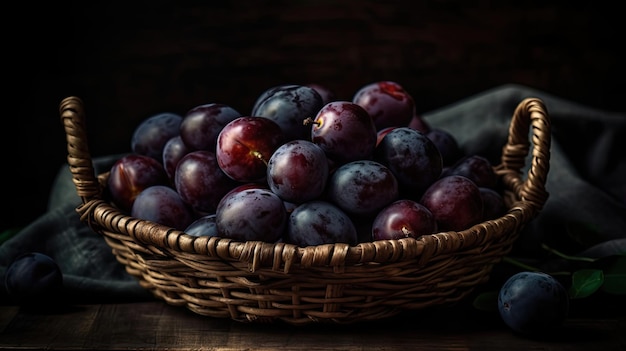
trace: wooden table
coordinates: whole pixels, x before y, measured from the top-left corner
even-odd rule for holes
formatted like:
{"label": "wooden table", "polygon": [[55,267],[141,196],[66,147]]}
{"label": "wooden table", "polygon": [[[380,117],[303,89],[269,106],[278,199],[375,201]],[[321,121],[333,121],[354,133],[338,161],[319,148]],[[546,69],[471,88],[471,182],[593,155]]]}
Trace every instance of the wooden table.
{"label": "wooden table", "polygon": [[159,301],[148,302],[75,305],[57,312],[31,312],[12,305],[0,306],[0,350],[212,350],[371,350],[508,350],[626,350],[626,317],[590,318],[574,318],[567,320],[562,331],[549,339],[537,340],[515,335],[494,315],[485,312],[451,309],[423,312],[415,312],[381,321],[344,325],[320,325],[294,326],[281,323],[267,324],[247,324],[197,315],[184,308],[171,306]]}

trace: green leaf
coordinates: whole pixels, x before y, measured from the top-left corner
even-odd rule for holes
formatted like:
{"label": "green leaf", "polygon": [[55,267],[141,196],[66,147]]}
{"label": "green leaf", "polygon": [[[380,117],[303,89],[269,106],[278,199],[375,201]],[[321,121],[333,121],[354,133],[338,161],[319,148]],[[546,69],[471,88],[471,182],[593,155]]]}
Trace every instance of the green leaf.
{"label": "green leaf", "polygon": [[488,291],[477,295],[473,301],[473,307],[478,310],[491,312],[499,310],[497,304],[499,291]]}
{"label": "green leaf", "polygon": [[621,256],[615,261],[605,270],[604,279],[604,283],[602,287],[602,291],[612,294],[626,294],[626,256]]}
{"label": "green leaf", "polygon": [[573,299],[578,299],[588,297],[598,290],[604,284],[604,273],[602,270],[592,269],[583,269],[573,273],[572,278],[572,284],[569,290],[569,296]]}

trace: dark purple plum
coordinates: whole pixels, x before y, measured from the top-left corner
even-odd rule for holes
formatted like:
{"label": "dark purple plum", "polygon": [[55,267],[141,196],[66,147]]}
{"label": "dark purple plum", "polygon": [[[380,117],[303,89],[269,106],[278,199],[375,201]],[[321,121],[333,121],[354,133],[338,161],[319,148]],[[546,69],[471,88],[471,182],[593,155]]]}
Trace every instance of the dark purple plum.
{"label": "dark purple plum", "polygon": [[416,113],[415,113],[412,118],[408,125],[408,127],[419,131],[426,134],[426,133],[430,132],[432,128],[430,124],[420,115]]}
{"label": "dark purple plum", "polygon": [[302,139],[305,140],[310,140],[310,128],[302,123],[305,119],[316,115],[320,109],[324,106],[322,98],[314,88],[308,86],[298,85],[282,85],[271,89],[263,94],[256,103],[250,115],[256,117],[262,117],[267,118],[277,123],[283,132],[286,141]]}
{"label": "dark purple plum", "polygon": [[368,84],[360,88],[353,97],[352,102],[361,106],[366,110],[373,120],[377,130],[392,126],[408,126],[415,113],[416,108],[414,99],[400,84],[390,81],[380,81]]}
{"label": "dark purple plum", "polygon": [[191,208],[186,204],[178,193],[172,187],[161,185],[154,185],[145,189],[137,196],[130,212],[131,216],[136,218],[154,222],[179,230],[183,230],[189,226],[196,218]]}
{"label": "dark purple plum", "polygon": [[229,122],[218,135],[216,153],[219,167],[231,178],[241,183],[265,181],[267,173],[267,165],[272,154],[285,142],[285,138],[279,125],[270,119],[259,117],[244,116]]}
{"label": "dark purple plum", "polygon": [[203,150],[199,150],[190,152],[183,156],[176,167],[174,184],[176,190],[184,201],[193,208],[196,213],[203,215],[214,213],[221,198],[227,193],[239,184],[226,175],[219,166],[214,152]]}
{"label": "dark purple plum", "polygon": [[182,140],[179,134],[167,141],[163,149],[163,155],[162,164],[168,177],[173,185],[175,177],[175,173],[176,167],[181,158],[191,151]]}
{"label": "dark purple plum", "polygon": [[505,202],[503,197],[500,193],[493,189],[483,187],[479,187],[483,201],[483,220],[489,220],[494,219],[500,217],[505,214],[507,210]]}
{"label": "dark purple plum", "polygon": [[392,127],[387,127],[382,129],[377,132],[377,139],[376,146],[378,146],[384,137],[390,132],[396,128],[399,128],[395,126]]}
{"label": "dark purple plum", "polygon": [[160,161],[148,156],[136,154],[127,154],[120,158],[112,165],[107,182],[107,188],[114,204],[118,206],[121,210],[128,212],[131,208],[134,201],[138,194],[148,187],[155,185],[167,185],[171,183]]}
{"label": "dark purple plum", "polygon": [[282,237],[287,225],[287,213],[283,200],[271,191],[260,185],[243,185],[232,190],[221,199],[216,211],[216,224],[219,236],[239,241],[261,241],[273,243]]}
{"label": "dark purple plum", "polygon": [[194,107],[187,112],[184,116],[180,126],[180,136],[187,147],[191,150],[206,150],[215,152],[216,144],[218,135],[224,126],[235,119],[243,115],[230,106],[220,103],[209,103]]}
{"label": "dark purple plum", "polygon": [[326,244],[345,243],[355,246],[358,241],[356,229],[348,215],[343,211],[333,204],[325,201],[314,200],[300,204],[294,209],[289,216],[287,228],[284,238],[284,242],[294,244],[302,247]]}
{"label": "dark purple plum", "polygon": [[441,154],[433,142],[424,134],[408,127],[397,127],[385,135],[378,146],[376,147],[374,159],[389,168],[395,176],[403,191],[418,196],[422,194],[424,190],[440,177],[443,167]]}
{"label": "dark purple plum", "polygon": [[4,282],[7,294],[17,304],[28,307],[39,307],[46,309],[57,305],[61,299],[61,295],[63,288],[63,275],[60,267],[54,259],[47,255],[39,252],[26,252],[13,259],[6,270]]}
{"label": "dark purple plum", "polygon": [[458,143],[455,137],[450,133],[445,130],[438,128],[432,128],[426,135],[436,146],[440,152],[442,157],[443,166],[446,167],[450,166],[457,162],[463,155],[463,152]]}
{"label": "dark purple plum", "polygon": [[258,109],[263,102],[271,96],[277,91],[286,89],[291,88],[297,87],[299,85],[291,84],[282,84],[274,86],[273,86],[265,90],[258,96],[253,104],[251,111],[252,112]]}
{"label": "dark purple plum", "polygon": [[317,198],[324,192],[328,178],[329,172],[329,164],[326,156],[323,150],[311,141],[303,140],[292,140],[280,146],[273,154],[268,162],[267,171],[267,181],[269,188],[283,200],[296,203],[302,203]]}
{"label": "dark purple plum", "polygon": [[313,88],[318,92],[318,94],[321,96],[323,105],[325,105],[330,102],[337,100],[337,96],[336,93],[326,86],[321,84],[315,83],[311,83],[306,85]]}
{"label": "dark purple plum", "polygon": [[425,192],[419,202],[429,209],[434,216],[437,222],[438,230],[443,231],[459,231],[467,229],[473,225],[482,221],[483,217],[483,206],[482,197],[478,186],[468,178],[457,175],[443,177],[433,183]]}
{"label": "dark purple plum", "polygon": [[347,163],[341,166],[334,171],[329,179],[328,188],[328,196],[330,201],[350,215],[372,215],[376,213],[384,207],[398,199],[399,193],[397,180],[391,171],[385,166],[377,162],[370,160],[361,160]]}
{"label": "dark purple plum", "polygon": [[523,335],[536,336],[546,336],[561,328],[569,312],[569,296],[565,288],[555,277],[542,272],[524,271],[515,274],[508,278],[499,291],[498,296],[498,307],[499,313],[504,323],[514,331]]}
{"label": "dark purple plum", "polygon": [[376,216],[372,225],[372,240],[398,239],[411,237],[418,238],[423,235],[434,234],[437,230],[437,223],[432,213],[423,205],[415,201],[407,199],[400,199],[383,208]]}
{"label": "dark purple plum", "polygon": [[216,219],[216,214],[209,214],[198,218],[189,225],[184,231],[186,233],[193,236],[205,236],[209,237],[218,236],[217,232]]}
{"label": "dark purple plum", "polygon": [[135,129],[131,138],[131,149],[133,153],[152,157],[161,163],[163,148],[167,141],[173,137],[179,135],[180,127],[183,117],[174,113],[165,112],[150,116],[142,121]]}
{"label": "dark purple plum", "polygon": [[365,159],[370,159],[376,146],[377,136],[377,130],[371,117],[362,107],[354,103],[346,101],[334,101],[325,105],[313,119],[307,119],[304,124],[311,124],[310,131],[310,140],[322,148],[329,159],[339,164]]}
{"label": "dark purple plum", "polygon": [[489,160],[482,156],[478,155],[470,155],[460,159],[449,168],[445,175],[459,175],[464,176],[472,180],[478,187],[496,188],[498,180],[498,178],[492,165]]}

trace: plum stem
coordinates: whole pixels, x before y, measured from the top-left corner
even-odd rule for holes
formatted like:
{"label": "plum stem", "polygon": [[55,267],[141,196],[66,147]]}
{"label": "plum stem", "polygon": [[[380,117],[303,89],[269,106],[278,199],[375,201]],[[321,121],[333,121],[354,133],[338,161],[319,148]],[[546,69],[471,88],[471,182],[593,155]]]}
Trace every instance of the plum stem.
{"label": "plum stem", "polygon": [[315,121],[313,118],[309,117],[303,120],[303,125],[307,125],[312,124],[319,125],[322,123]]}
{"label": "plum stem", "polygon": [[402,232],[404,236],[408,238],[413,236],[413,232],[408,228],[405,226],[404,225],[401,229]]}
{"label": "plum stem", "polygon": [[257,151],[252,151],[252,155],[256,158],[260,160],[267,166],[268,164],[267,159],[266,161],[262,153]]}

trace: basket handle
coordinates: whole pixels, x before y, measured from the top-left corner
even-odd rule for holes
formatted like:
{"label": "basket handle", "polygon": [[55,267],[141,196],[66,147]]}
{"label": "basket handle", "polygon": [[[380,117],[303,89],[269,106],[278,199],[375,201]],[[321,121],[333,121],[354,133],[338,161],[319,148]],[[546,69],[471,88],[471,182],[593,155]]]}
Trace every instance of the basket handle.
{"label": "basket handle", "polygon": [[[533,208],[535,213],[541,210],[549,195],[545,187],[549,166],[551,139],[551,123],[545,106],[542,100],[538,98],[526,98],[518,104],[514,112],[509,129],[508,139],[502,151],[501,164],[495,167],[495,171],[502,177],[502,181],[519,195],[521,200],[527,201]],[[522,177],[523,169],[526,163],[531,143],[528,135],[532,134],[532,159],[529,170],[524,180]]]}
{"label": "basket handle", "polygon": [[62,122],[66,133],[68,154],[67,159],[72,176],[78,195],[84,204],[92,200],[101,198],[101,187],[96,177],[87,142],[84,107],[82,100],[74,95],[61,100],[59,110]]}

